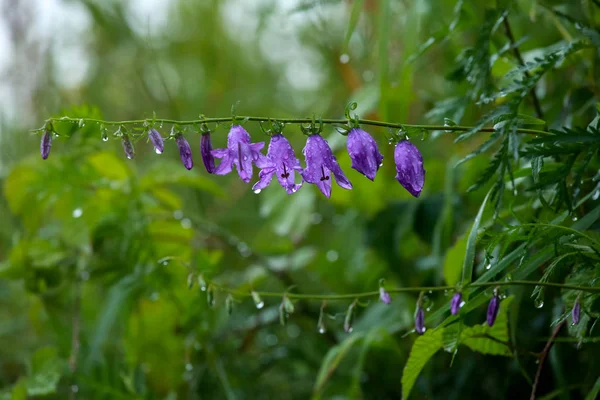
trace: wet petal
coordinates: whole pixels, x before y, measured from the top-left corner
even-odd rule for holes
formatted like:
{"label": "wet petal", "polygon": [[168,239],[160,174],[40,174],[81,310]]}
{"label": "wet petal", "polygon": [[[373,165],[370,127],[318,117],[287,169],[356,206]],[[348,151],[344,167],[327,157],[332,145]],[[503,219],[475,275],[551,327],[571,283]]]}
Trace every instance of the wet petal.
{"label": "wet petal", "polygon": [[308,137],[306,145],[303,151],[306,159],[306,168],[302,173],[304,180],[309,183],[316,184],[317,186],[326,197],[330,197],[331,193],[331,171],[333,173],[339,186],[348,189],[352,188],[350,181],[346,178],[328,144],[320,135],[316,134]]}
{"label": "wet petal", "polygon": [[370,180],[374,180],[375,176],[383,161],[383,156],[379,151],[376,141],[366,132],[362,129],[354,128],[349,131],[347,142],[347,149],[352,161],[352,168],[363,174]]}
{"label": "wet petal", "polygon": [[41,140],[40,147],[40,151],[42,159],[47,159],[49,155],[52,143],[52,133],[50,130],[46,130],[43,135]]}
{"label": "wet petal", "polygon": [[210,133],[203,133],[201,139],[201,144],[200,146],[203,163],[207,171],[212,174],[215,169],[215,164],[214,157],[212,153],[212,146]]}
{"label": "wet petal", "polygon": [[190,170],[193,166],[193,162],[191,148],[189,144],[185,138],[181,133],[176,136],[176,142],[178,146],[181,160],[186,169]]}
{"label": "wet petal", "polygon": [[419,197],[424,185],[425,173],[422,156],[418,149],[412,143],[407,140],[401,140],[396,146],[394,154],[394,158],[397,172],[396,178],[400,184],[414,196]]}
{"label": "wet petal", "polygon": [[494,295],[491,299],[488,306],[487,313],[487,323],[490,327],[493,326],[497,317],[499,308],[500,300],[498,295]]}
{"label": "wet petal", "polygon": [[154,128],[150,128],[148,132],[148,136],[151,141],[153,144],[157,154],[161,154],[164,150],[164,144],[163,139],[159,132],[155,129]]}

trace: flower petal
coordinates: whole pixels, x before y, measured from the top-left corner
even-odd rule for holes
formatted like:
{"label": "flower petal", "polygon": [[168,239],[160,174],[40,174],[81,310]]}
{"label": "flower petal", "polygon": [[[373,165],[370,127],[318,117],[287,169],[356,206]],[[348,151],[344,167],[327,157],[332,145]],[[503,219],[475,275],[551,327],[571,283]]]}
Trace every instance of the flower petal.
{"label": "flower petal", "polygon": [[407,140],[403,140],[396,144],[394,155],[397,173],[396,178],[401,185],[415,197],[419,197],[424,185],[425,173],[422,156],[418,149],[412,143]]}
{"label": "flower petal", "polygon": [[212,174],[215,169],[215,164],[214,157],[212,153],[212,146],[210,133],[203,133],[201,139],[201,144],[200,146],[203,163],[207,171]]}
{"label": "flower petal", "polygon": [[381,165],[383,160],[383,155],[379,152],[377,144],[375,140],[364,130],[357,128],[349,130],[347,142],[347,149],[352,161],[352,168],[363,174],[369,179],[373,181],[377,172]]}

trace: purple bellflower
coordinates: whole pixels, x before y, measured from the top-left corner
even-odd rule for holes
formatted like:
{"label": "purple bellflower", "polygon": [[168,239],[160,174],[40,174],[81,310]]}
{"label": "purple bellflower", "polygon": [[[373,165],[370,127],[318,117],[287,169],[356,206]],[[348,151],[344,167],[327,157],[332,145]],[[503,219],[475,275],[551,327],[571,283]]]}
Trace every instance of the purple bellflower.
{"label": "purple bellflower", "polygon": [[164,144],[163,139],[159,132],[155,129],[154,128],[150,128],[148,132],[149,139],[150,139],[154,146],[156,154],[161,154],[164,150]]}
{"label": "purple bellflower", "polygon": [[420,335],[422,335],[426,330],[424,322],[424,309],[420,306],[418,306],[415,316],[415,328],[416,332]]}
{"label": "purple bellflower", "polygon": [[269,165],[261,169],[259,176],[260,180],[253,186],[253,191],[258,192],[269,185],[275,172],[280,185],[290,194],[295,193],[303,184],[295,184],[295,171],[302,172],[302,168],[299,161],[296,157],[293,149],[288,140],[281,134],[274,134],[271,138],[267,154]]}
{"label": "purple bellflower", "polygon": [[572,310],[572,325],[576,325],[579,324],[580,320],[581,306],[578,298],[575,303]]}
{"label": "purple bellflower", "polygon": [[251,180],[253,174],[252,163],[261,168],[267,168],[270,164],[268,160],[260,151],[264,146],[264,142],[255,143],[251,143],[251,138],[247,131],[240,125],[233,125],[228,135],[228,139],[227,148],[211,150],[211,154],[216,158],[222,159],[221,163],[214,170],[214,174],[221,175],[225,175],[231,172],[234,165],[237,167],[238,174],[243,181],[247,183]]}
{"label": "purple bellflower", "polygon": [[135,155],[135,150],[133,145],[128,135],[124,134],[122,137],[122,146],[125,154],[128,159],[133,159]]}
{"label": "purple bellflower", "polygon": [[215,163],[214,158],[211,152],[212,150],[212,145],[211,140],[210,133],[202,133],[200,149],[201,147],[201,154],[204,165],[207,171],[212,174],[215,170]]}
{"label": "purple bellflower", "polygon": [[40,150],[42,159],[47,159],[49,155],[52,143],[52,132],[49,130],[45,130],[45,131],[42,137],[40,145]]}
{"label": "purple bellflower", "polygon": [[380,287],[379,289],[380,297],[379,297],[381,302],[388,305],[390,304],[392,300],[390,295],[389,292],[386,291],[384,287]]}
{"label": "purple bellflower", "polygon": [[487,311],[487,323],[490,327],[493,326],[496,320],[498,314],[500,302],[500,300],[499,296],[495,293],[492,297],[489,303]]}
{"label": "purple bellflower", "polygon": [[306,145],[303,151],[306,161],[306,168],[302,173],[304,180],[309,183],[316,184],[319,189],[328,199],[331,195],[332,184],[331,173],[335,176],[337,184],[341,187],[347,189],[352,189],[352,185],[343,172],[331,150],[326,140],[322,138],[319,134],[313,134],[308,137]]}
{"label": "purple bellflower", "polygon": [[397,143],[394,154],[394,158],[397,172],[396,178],[401,185],[415,197],[419,198],[424,185],[425,173],[422,156],[417,147],[407,140],[403,140]]}
{"label": "purple bellflower", "polygon": [[182,134],[176,134],[176,142],[179,149],[180,155],[181,160],[186,169],[190,170],[193,166],[193,162],[191,148],[189,144],[185,138]]}
{"label": "purple bellflower", "polygon": [[451,302],[451,314],[454,315],[458,314],[462,301],[462,293],[460,292],[456,292],[453,296]]}
{"label": "purple bellflower", "polygon": [[379,151],[376,141],[369,134],[363,130],[358,128],[353,128],[348,132],[347,145],[348,152],[352,161],[352,168],[364,175],[369,179],[373,181],[378,170],[382,164],[383,156]]}

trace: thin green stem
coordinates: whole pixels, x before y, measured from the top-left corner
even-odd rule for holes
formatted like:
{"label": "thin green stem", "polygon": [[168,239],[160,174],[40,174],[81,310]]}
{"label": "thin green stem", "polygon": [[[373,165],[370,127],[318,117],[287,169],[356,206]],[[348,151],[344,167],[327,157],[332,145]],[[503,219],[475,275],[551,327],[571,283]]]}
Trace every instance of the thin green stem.
{"label": "thin green stem", "polygon": [[[501,286],[539,286],[582,291],[583,292],[600,293],[600,287],[595,287],[571,285],[558,283],[519,280],[509,281],[472,283],[464,287],[463,290],[467,288],[492,287]],[[337,294],[305,294],[255,291],[262,297],[281,297],[285,296],[290,299],[307,300],[350,300],[362,298],[370,298],[379,296],[379,291],[372,291],[359,293],[343,294],[335,295]],[[386,290],[391,293],[416,292],[431,292],[456,290],[456,286],[427,286],[425,287],[414,287],[392,288]],[[227,288],[218,284],[211,282],[214,288],[227,293],[240,297],[250,297],[252,293]]]}
{"label": "thin green stem", "polygon": [[[115,121],[107,121],[98,119],[62,117],[47,119],[46,123],[68,122],[73,123],[95,123],[107,126],[121,126],[140,125],[156,123],[161,124],[169,124],[183,126],[196,125],[200,125],[204,123],[221,123],[239,121],[247,121],[264,122],[275,121],[286,124],[309,124],[315,122],[330,125],[347,125],[349,121],[346,119],[319,119],[315,120],[311,118],[276,118],[249,116],[234,116],[228,117],[207,118],[194,120],[184,120],[180,121],[171,119],[146,119]],[[466,126],[422,125],[409,124],[385,122],[366,119],[358,119],[357,121],[363,125],[376,126],[397,129],[402,129],[411,128],[432,131],[442,130],[443,131],[462,132],[471,130],[474,127]],[[518,128],[517,132],[526,134],[541,135],[549,134],[545,131],[525,128]],[[483,127],[477,130],[483,132],[493,132],[496,130],[492,127]],[[35,130],[38,131],[42,130],[43,128]]]}

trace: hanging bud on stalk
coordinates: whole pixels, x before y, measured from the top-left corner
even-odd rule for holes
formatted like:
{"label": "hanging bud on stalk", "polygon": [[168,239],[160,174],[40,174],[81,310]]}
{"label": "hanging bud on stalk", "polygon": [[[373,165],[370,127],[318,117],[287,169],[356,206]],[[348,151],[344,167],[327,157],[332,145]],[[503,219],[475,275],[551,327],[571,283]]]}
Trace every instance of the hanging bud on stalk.
{"label": "hanging bud on stalk", "polygon": [[186,169],[190,170],[193,166],[193,162],[191,148],[189,144],[183,135],[180,133],[176,135],[176,142],[178,146],[181,160]]}
{"label": "hanging bud on stalk", "polygon": [[210,132],[204,132],[201,137],[201,144],[200,146],[203,163],[208,173],[213,174],[215,170],[215,162],[214,157],[211,152],[212,152],[212,146]]}
{"label": "hanging bud on stalk", "polygon": [[231,315],[233,311],[234,301],[234,299],[232,295],[230,294],[228,294],[225,301],[226,307],[226,308],[228,315]]}
{"label": "hanging bud on stalk", "polygon": [[46,160],[48,158],[52,144],[52,136],[53,134],[51,129],[46,129],[43,134],[40,145],[40,151],[42,159]]}
{"label": "hanging bud on stalk", "polygon": [[498,295],[498,290],[496,287],[494,290],[494,294],[490,300],[487,311],[487,323],[490,327],[493,326],[496,320],[498,314],[500,302],[500,299]]}
{"label": "hanging bud on stalk", "polygon": [[130,139],[128,134],[124,133],[122,137],[122,146],[125,154],[128,159],[133,159],[135,155],[135,152],[134,147]]}
{"label": "hanging bud on stalk", "polygon": [[378,170],[382,164],[383,156],[379,151],[376,141],[365,131],[359,128],[353,128],[348,132],[347,149],[352,162],[352,168],[365,176],[372,181],[373,181]]}
{"label": "hanging bud on stalk", "polygon": [[356,306],[357,300],[355,300],[355,301],[351,303],[347,310],[344,322],[344,329],[346,333],[351,333],[353,329],[352,325],[354,317],[355,308]]}
{"label": "hanging bud on stalk", "polygon": [[215,303],[214,294],[214,289],[212,285],[209,285],[206,291],[207,295],[207,301],[209,306],[212,307],[213,307]]}
{"label": "hanging bud on stalk", "polygon": [[415,328],[416,332],[420,335],[424,334],[426,330],[424,322],[424,310],[419,303],[415,315]]}
{"label": "hanging bud on stalk", "polygon": [[257,309],[262,309],[264,306],[264,302],[256,291],[252,291],[251,294],[253,300]]}
{"label": "hanging bud on stalk", "polygon": [[324,300],[321,305],[319,317],[317,326],[318,332],[323,335],[326,331],[325,317],[325,313],[324,310],[326,305],[326,301]]}
{"label": "hanging bud on stalk", "polygon": [[390,294],[385,290],[384,283],[384,279],[381,279],[379,283],[379,297],[380,301],[387,305],[389,305],[390,304],[392,300]]}
{"label": "hanging bud on stalk", "polygon": [[573,326],[579,324],[580,321],[581,307],[579,299],[579,295],[576,300],[571,313],[572,315],[572,324]]}
{"label": "hanging bud on stalk", "polygon": [[154,146],[156,154],[162,154],[164,150],[164,144],[163,139],[159,132],[155,129],[151,127],[148,131],[148,136]]}
{"label": "hanging bud on stalk", "polygon": [[462,293],[460,292],[456,292],[453,296],[451,302],[451,314],[454,315],[458,314],[459,311],[461,306],[462,300]]}

